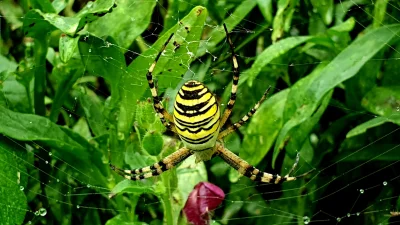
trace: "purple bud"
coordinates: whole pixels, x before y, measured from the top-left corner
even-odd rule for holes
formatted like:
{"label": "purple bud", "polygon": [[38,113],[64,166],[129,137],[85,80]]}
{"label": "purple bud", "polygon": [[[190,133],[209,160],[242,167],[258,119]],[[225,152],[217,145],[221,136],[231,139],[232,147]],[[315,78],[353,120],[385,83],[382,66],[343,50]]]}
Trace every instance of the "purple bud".
{"label": "purple bud", "polygon": [[224,199],[225,195],[222,189],[215,185],[207,182],[201,182],[196,185],[193,191],[191,192],[183,210],[189,222],[196,225],[204,225],[209,224],[210,216],[209,212],[217,208],[221,203]]}

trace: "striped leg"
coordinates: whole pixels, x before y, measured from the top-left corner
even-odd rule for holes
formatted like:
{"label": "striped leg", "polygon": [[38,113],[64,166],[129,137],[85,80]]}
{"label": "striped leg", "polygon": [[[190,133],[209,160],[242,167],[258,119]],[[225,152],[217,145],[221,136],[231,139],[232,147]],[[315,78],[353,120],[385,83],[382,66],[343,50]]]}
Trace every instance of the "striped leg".
{"label": "striped leg", "polygon": [[225,148],[220,144],[218,144],[217,149],[217,154],[227,163],[235,169],[241,174],[249,178],[254,181],[258,181],[268,183],[278,184],[287,181],[291,181],[295,180],[300,177],[302,177],[310,173],[312,170],[304,174],[294,177],[290,176],[290,174],[294,169],[297,165],[299,158],[298,156],[294,165],[290,171],[290,173],[283,177],[279,175],[275,175],[265,172],[259,170],[229,150]]}
{"label": "striped leg", "polygon": [[[174,125],[169,122],[168,121],[173,121],[173,119],[171,115],[165,110],[161,102],[161,98],[158,95],[153,78],[152,74],[159,59],[164,50],[174,34],[172,33],[163,46],[161,50],[156,57],[149,69],[146,76],[151,92],[155,111],[157,112],[163,125],[174,132],[176,132]],[[168,120],[167,122],[166,119]]]}
{"label": "striped leg", "polygon": [[243,117],[241,119],[239,122],[235,123],[234,124],[218,134],[218,140],[222,140],[223,138],[236,130],[245,124],[255,113],[259,107],[263,102],[266,98],[271,87],[268,87],[268,88],[265,92],[262,97],[248,113]]}
{"label": "striped leg", "polygon": [[221,126],[221,127],[225,124],[231,113],[236,100],[236,96],[237,88],[239,80],[239,74],[240,76],[238,64],[235,54],[234,50],[234,46],[230,38],[229,33],[225,24],[224,23],[224,27],[226,34],[227,39],[230,46],[232,57],[233,66],[232,64],[233,72],[233,77],[231,94],[230,99],[224,112],[220,122]]}
{"label": "striped leg", "polygon": [[174,167],[181,162],[190,156],[192,153],[188,148],[184,147],[171,154],[165,158],[156,163],[151,166],[144,167],[139,169],[129,170],[124,170],[116,167],[110,163],[110,168],[115,171],[120,175],[126,178],[127,179],[134,180],[138,180],[145,179],[150,177],[159,175],[165,171],[166,171]]}

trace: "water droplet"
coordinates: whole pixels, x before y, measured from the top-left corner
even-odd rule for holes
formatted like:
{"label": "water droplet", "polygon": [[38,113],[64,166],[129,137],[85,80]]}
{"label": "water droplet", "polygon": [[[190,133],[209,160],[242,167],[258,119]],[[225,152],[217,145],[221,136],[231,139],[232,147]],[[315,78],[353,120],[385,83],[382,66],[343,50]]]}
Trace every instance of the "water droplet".
{"label": "water droplet", "polygon": [[77,100],[77,97],[75,97],[74,100]]}
{"label": "water droplet", "polygon": [[350,217],[352,215],[349,213],[347,213],[347,217]]}
{"label": "water droplet", "polygon": [[60,182],[59,178],[58,180],[57,178],[57,182]]}
{"label": "water droplet", "polygon": [[387,184],[386,180],[385,182],[384,180],[383,185],[386,186]]}
{"label": "water droplet", "polygon": [[45,161],[46,164],[48,164],[48,161]]}
{"label": "water droplet", "polygon": [[91,185],[89,184],[87,184],[87,188],[91,188]]}
{"label": "water droplet", "polygon": [[360,189],[359,191],[362,195],[364,193],[364,189]]}
{"label": "water droplet", "polygon": [[340,222],[341,220],[341,218],[339,216],[337,219],[337,222]]}
{"label": "water droplet", "polygon": [[31,224],[33,222],[29,221],[28,220],[28,224]]}
{"label": "water droplet", "polygon": [[308,216],[304,216],[303,219],[304,224],[309,224],[310,222],[310,218]]}
{"label": "water droplet", "polygon": [[39,211],[35,211],[34,214],[35,216],[39,216]]}
{"label": "water droplet", "polygon": [[40,208],[38,211],[40,216],[46,216],[47,212],[48,211],[44,208]]}
{"label": "water droplet", "polygon": [[53,153],[49,152],[49,156],[52,156],[52,154]]}
{"label": "water droplet", "polygon": [[24,187],[22,186],[20,186],[20,190],[23,191],[24,189]]}
{"label": "water droplet", "polygon": [[91,49],[87,50],[89,51],[89,53],[93,51]]}
{"label": "water droplet", "polygon": [[360,212],[357,212],[356,215],[359,216],[360,214]]}
{"label": "water droplet", "polygon": [[78,209],[81,207],[78,205],[75,207]]}
{"label": "water droplet", "polygon": [[69,114],[70,119],[72,116],[72,114]]}

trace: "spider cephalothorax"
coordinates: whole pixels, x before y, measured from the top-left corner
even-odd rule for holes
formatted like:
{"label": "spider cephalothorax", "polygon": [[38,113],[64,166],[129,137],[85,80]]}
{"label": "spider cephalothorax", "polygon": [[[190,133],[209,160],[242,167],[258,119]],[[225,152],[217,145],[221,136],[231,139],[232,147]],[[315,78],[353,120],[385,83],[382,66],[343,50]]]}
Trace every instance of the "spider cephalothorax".
{"label": "spider cephalothorax", "polygon": [[306,174],[291,178],[290,174],[298,163],[299,157],[297,156],[296,161],[288,174],[283,177],[260,171],[223,146],[223,138],[236,130],[248,121],[254,114],[268,94],[269,88],[251,110],[238,122],[221,131],[230,115],[236,100],[236,95],[239,78],[239,70],[237,60],[234,51],[234,47],[225,24],[224,27],[232,55],[233,71],[233,76],[232,89],[229,101],[224,112],[221,114],[219,105],[215,97],[205,85],[198,81],[192,80],[185,83],[179,90],[174,103],[174,112],[172,116],[165,110],[161,102],[155,87],[152,74],[158,60],[173,36],[171,35],[163,46],[150,67],[146,76],[152,94],[155,112],[157,112],[163,125],[173,132],[178,134],[184,145],[184,147],[156,163],[150,166],[133,170],[122,170],[110,164],[111,169],[116,171],[127,179],[138,180],[158,175],[167,170],[175,166],[194,153],[196,157],[196,161],[203,161],[208,160],[215,156],[219,156],[227,163],[235,169],[241,174],[248,177],[252,180],[271,183],[278,183],[293,180]]}

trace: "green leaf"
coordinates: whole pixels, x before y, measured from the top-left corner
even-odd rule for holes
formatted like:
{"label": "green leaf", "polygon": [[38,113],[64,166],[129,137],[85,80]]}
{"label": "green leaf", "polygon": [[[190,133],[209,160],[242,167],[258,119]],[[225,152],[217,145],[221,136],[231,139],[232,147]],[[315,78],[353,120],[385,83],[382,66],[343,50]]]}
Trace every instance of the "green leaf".
{"label": "green leaf", "polygon": [[[175,86],[181,81],[180,75],[185,73],[194,59],[194,54],[197,50],[202,31],[207,15],[207,10],[203,7],[196,7],[176,25],[162,35],[152,47],[138,56],[129,66],[121,81],[121,85],[118,87],[121,92],[120,113],[118,123],[118,129],[122,134],[126,134],[130,130],[135,109],[132,103],[140,99],[148,88],[146,74],[151,64],[167,39],[173,33],[175,34],[158,63],[153,74],[158,81],[159,89],[159,94],[164,87]],[[173,42],[180,44],[179,48],[174,50]]]}
{"label": "green leaf", "polygon": [[400,86],[388,86],[386,87],[375,87],[364,96],[361,103],[364,108],[368,111],[381,116],[389,117],[395,114],[400,114]]}
{"label": "green leaf", "polygon": [[151,16],[154,8],[157,2],[155,1],[146,1],[134,2],[127,0],[118,1],[117,7],[111,12],[95,21],[89,25],[88,30],[90,33],[98,37],[109,36],[113,37],[116,41],[116,42],[123,52],[127,51],[129,47],[132,43],[148,26],[150,22]]}
{"label": "green leaf", "polygon": [[96,16],[101,16],[105,13],[110,12],[108,11],[112,10],[112,7],[116,7],[115,2],[115,0],[99,0],[95,1],[88,1],[84,8],[81,9],[74,17],[85,18],[86,21],[90,21],[87,17],[91,16],[89,15]]}
{"label": "green leaf", "polygon": [[147,130],[150,129],[150,125],[156,120],[160,120],[159,119],[155,112],[153,105],[153,103],[149,101],[141,101],[137,103],[136,110],[135,120],[138,124],[138,126],[142,128]]}
{"label": "green leaf", "polygon": [[0,90],[1,90],[0,94],[4,96],[5,100],[5,105],[2,106],[6,107],[23,112],[31,112],[33,111],[32,107],[32,103],[29,94],[24,86],[24,85],[19,82],[18,81],[16,76],[12,75],[9,75],[1,79]]}
{"label": "green leaf", "polygon": [[[33,50],[33,55],[25,56],[28,57],[32,56],[33,64],[34,62],[32,76],[34,73],[34,95],[33,104],[35,113],[39,115],[45,115],[45,106],[44,101],[46,86],[46,77],[47,71],[40,67],[46,64],[46,56],[48,49],[49,44],[48,41],[48,37],[51,31],[52,31],[56,28],[44,19],[43,21],[43,15],[40,10],[30,10],[24,17],[23,29],[26,36],[31,37],[35,37],[32,42]],[[54,22],[65,28],[69,26],[66,22],[55,19]],[[45,14],[50,17],[56,14]]]}
{"label": "green leaf", "polygon": [[115,0],[99,0],[95,1],[88,1],[84,8],[82,8],[76,15],[75,13],[75,17],[80,18],[80,20],[78,26],[77,31],[81,30],[86,24],[94,21],[103,16],[107,13],[112,12],[113,8],[114,8],[118,5],[115,4]]}
{"label": "green leaf", "polygon": [[66,100],[69,96],[71,89],[79,77],[80,78],[84,73],[84,69],[82,64],[79,60],[73,59],[65,63],[61,63],[53,68],[52,75],[55,79],[57,83],[55,85],[56,91],[51,108],[49,119],[54,122],[57,122],[58,116],[60,111]]}
{"label": "green leaf", "polygon": [[207,171],[204,162],[196,163],[196,159],[194,155],[185,160],[179,165],[177,169],[178,185],[178,189],[180,196],[180,202],[182,209],[190,193],[196,185],[200,182],[208,180]]}
{"label": "green leaf", "polygon": [[257,165],[264,157],[266,155],[273,144],[283,124],[283,110],[285,106],[286,100],[289,90],[284,90],[268,98],[260,107],[252,118],[247,126],[240,153],[240,157],[241,157],[253,165]]}
{"label": "green leaf", "polygon": [[[313,115],[303,122],[296,126],[292,128],[291,124],[285,124],[282,130],[283,131],[288,128],[291,130],[286,134],[286,140],[288,140],[288,144],[285,148],[287,155],[291,157],[291,158],[295,158],[296,154],[301,151],[304,146],[308,151],[307,155],[304,157],[311,158],[312,152],[311,148],[309,145],[310,134],[313,129],[317,124],[321,117],[325,111],[329,103],[332,96],[333,90],[324,97],[320,105],[317,110],[313,114]],[[274,151],[273,160],[273,165],[275,165],[276,160],[280,152],[278,151]],[[281,150],[283,149],[278,149]]]}
{"label": "green leaf", "polygon": [[383,0],[376,0],[374,4],[374,10],[373,23],[373,27],[376,28],[384,25],[384,19],[386,14],[387,14],[386,10],[388,2],[389,1]]}
{"label": "green leaf", "polygon": [[90,139],[92,138],[90,130],[87,122],[85,118],[84,117],[80,117],[78,121],[76,122],[72,128],[72,131],[76,132],[78,134],[86,139]]}
{"label": "green leaf", "polygon": [[351,11],[350,8],[354,6],[356,6],[360,7],[365,4],[370,4],[371,2],[367,0],[350,0],[348,1],[341,1],[341,2],[336,4],[335,7],[335,24],[337,25],[342,23],[345,18],[347,13]]}
{"label": "green leaf", "polygon": [[119,101],[119,96],[121,87],[119,83],[122,76],[129,73],[126,69],[125,60],[124,56],[115,42],[111,37],[107,37],[107,39],[103,40],[91,35],[81,36],[79,40],[78,45],[81,56],[82,62],[86,70],[89,74],[102,77],[110,84],[111,88],[111,108],[114,108],[116,103]]}
{"label": "green leaf", "polygon": [[333,0],[311,0],[311,3],[313,6],[317,11],[325,24],[326,25],[330,25],[332,21],[333,15]]}
{"label": "green leaf", "polygon": [[125,158],[125,162],[129,165],[131,169],[136,169],[145,167],[153,164],[156,162],[156,158],[147,155],[139,154],[138,152],[141,148],[140,144],[134,141],[126,148]]}
{"label": "green leaf", "polygon": [[[235,26],[239,24],[253,9],[256,5],[258,1],[250,0],[245,0],[237,7],[233,13],[231,13],[229,17],[222,22],[225,23],[227,27],[229,32],[231,32]],[[200,46],[196,54],[197,57],[203,56],[206,52],[210,52],[214,51],[217,44],[226,38],[226,35],[224,31],[222,26],[218,26],[209,33],[207,41],[203,42],[200,43]]]}
{"label": "green leaf", "polygon": [[352,31],[354,27],[356,22],[354,18],[355,17],[350,17],[350,18],[336,26],[329,28],[328,33],[329,31],[344,32],[348,32]]}
{"label": "green leaf", "polygon": [[[347,90],[353,90],[346,92],[346,104],[354,110],[363,110],[361,106],[361,101],[365,95],[367,93],[376,86],[376,81],[379,74],[384,61],[382,60],[377,60],[371,59],[364,65],[356,75],[348,80],[344,83]],[[384,51],[379,51],[374,58],[384,58]]]}
{"label": "green leaf", "polygon": [[107,221],[105,225],[147,225],[147,223],[143,222],[127,222],[123,215],[120,214],[116,216]]}
{"label": "green leaf", "polygon": [[23,146],[3,136],[0,136],[0,166],[2,170],[0,174],[0,207],[2,208],[0,211],[0,224],[20,224],[24,221],[25,215],[28,212],[27,207],[27,200],[23,190],[26,188],[27,182],[27,175],[25,166],[26,158],[26,151],[20,146]]}
{"label": "green leaf", "polygon": [[245,79],[241,79],[242,83],[246,78],[249,85],[252,86],[254,81],[263,68],[269,63],[273,60],[281,56],[286,53],[293,48],[309,40],[313,37],[309,36],[305,36],[303,37],[289,37],[271,45],[267,48],[260,54],[259,54],[249,70],[247,70],[242,73],[247,75]]}
{"label": "green leaf", "polygon": [[45,33],[47,33],[57,29],[69,35],[74,35],[78,27],[79,22],[80,18],[66,17],[60,16],[56,14],[50,13],[42,13],[40,10],[34,9],[31,10],[25,15],[23,23],[23,28],[25,32],[28,36],[36,37],[37,36],[41,36]]}
{"label": "green leaf", "polygon": [[277,4],[277,11],[273,21],[273,31],[271,37],[272,41],[275,42],[282,38],[285,30],[287,32],[290,27],[291,22],[293,13],[294,13],[295,8],[298,3],[298,0],[279,0]]}
{"label": "green leaf", "polygon": [[68,1],[64,0],[53,0],[52,3],[52,5],[58,15],[62,10],[64,10],[67,5],[68,5]]}
{"label": "green leaf", "polygon": [[288,99],[292,99],[295,104],[291,104],[291,110],[287,113],[285,113],[285,118],[288,119],[278,137],[277,143],[274,150],[276,152],[283,148],[287,139],[287,133],[299,124],[304,122],[310,118],[325,95],[336,86],[342,82],[354,76],[366,62],[391,41],[396,38],[398,38],[397,34],[400,30],[400,25],[394,25],[374,30],[366,34],[355,41],[343,51],[331,62],[319,72],[317,77],[307,82],[304,89],[289,94]]}
{"label": "green leaf", "polygon": [[85,93],[80,93],[79,98],[79,100],[85,112],[86,118],[89,124],[91,129],[96,136],[100,136],[106,134],[107,134],[107,128],[105,124],[106,119],[104,117],[103,112],[103,108],[104,108],[102,103],[96,94],[92,91],[88,89],[85,89]]}
{"label": "green leaf", "polygon": [[314,35],[314,36],[318,35],[322,35],[326,33],[327,28],[320,16],[317,12],[312,12],[310,16],[310,22],[308,25],[308,31],[310,35]]}
{"label": "green leaf", "polygon": [[68,36],[64,34],[65,35],[61,35],[59,43],[59,48],[60,56],[61,60],[65,63],[69,61],[74,54],[77,53],[77,49],[79,37],[73,38]]}
{"label": "green leaf", "polygon": [[346,138],[350,138],[357,135],[365,133],[367,130],[368,129],[379,126],[385,123],[390,122],[400,125],[400,113],[396,114],[391,115],[393,116],[387,117],[377,117],[370,120],[359,125],[351,130],[347,133]]}
{"label": "green leaf", "polygon": [[149,154],[154,156],[158,155],[161,151],[163,146],[163,139],[160,133],[155,131],[148,131],[144,136],[142,142],[143,149],[145,149]]}
{"label": "green leaf", "polygon": [[0,73],[3,72],[14,72],[16,69],[18,65],[18,64],[8,59],[2,55],[0,55]]}
{"label": "green leaf", "polygon": [[272,11],[272,0],[257,0],[258,7],[259,7],[261,12],[266,20],[270,23],[271,23],[273,18]]}
{"label": "green leaf", "polygon": [[[11,30],[15,30],[21,27],[23,23],[21,20],[22,17],[23,19],[23,10],[20,5],[16,4],[12,1],[1,1],[0,3],[0,7],[2,16],[7,22],[11,24]],[[2,64],[1,62],[0,65]]]}
{"label": "green leaf", "polygon": [[154,194],[157,195],[152,182],[144,180],[143,182],[139,181],[134,181],[125,179],[117,184],[111,191],[110,195],[109,193],[109,198],[111,198],[118,194],[127,193],[135,194],[136,195],[140,195],[144,193]]}
{"label": "green leaf", "polygon": [[0,133],[17,140],[26,141],[37,141],[60,151],[53,152],[56,157],[62,158],[66,162],[72,165],[80,171],[79,176],[82,176],[86,180],[88,179],[87,175],[92,176],[91,181],[104,185],[106,182],[102,173],[106,174],[105,165],[101,160],[101,156],[98,150],[94,149],[87,141],[77,134],[66,128],[56,125],[46,118],[40,116],[29,114],[24,114],[11,111],[0,105]]}
{"label": "green leaf", "polygon": [[[302,117],[291,116],[303,107],[297,103],[301,100],[307,95],[304,91],[311,82],[317,78],[326,66],[326,64],[319,64],[312,72],[312,73],[296,82],[290,89],[285,105],[285,108],[283,112],[283,126],[279,133],[275,146],[273,154],[273,159],[272,163],[274,167],[277,158],[280,153],[293,137],[295,143],[291,145],[288,151],[291,158],[295,158],[295,151],[299,151],[304,141],[312,128],[325,109],[326,105],[321,105],[319,112],[314,114],[313,117],[307,117],[308,121]],[[302,129],[300,133],[300,137],[295,137],[297,136],[296,131]],[[280,135],[285,134],[285,137]],[[329,102],[329,99],[326,100]]]}
{"label": "green leaf", "polygon": [[41,10],[42,11],[48,13],[54,13],[56,12],[51,3],[49,0],[31,0],[32,8]]}
{"label": "green leaf", "polygon": [[100,0],[95,2],[90,2],[78,13],[73,17],[66,17],[58,15],[54,13],[45,13],[38,9],[31,10],[25,15],[23,25],[24,30],[29,36],[33,36],[42,35],[51,31],[57,29],[66,34],[72,36],[74,36],[86,23],[91,22],[97,19],[99,15],[108,12],[112,8],[114,4],[114,0]]}

